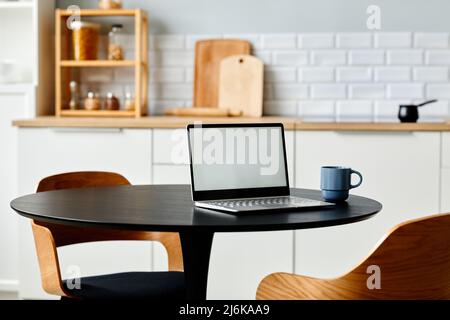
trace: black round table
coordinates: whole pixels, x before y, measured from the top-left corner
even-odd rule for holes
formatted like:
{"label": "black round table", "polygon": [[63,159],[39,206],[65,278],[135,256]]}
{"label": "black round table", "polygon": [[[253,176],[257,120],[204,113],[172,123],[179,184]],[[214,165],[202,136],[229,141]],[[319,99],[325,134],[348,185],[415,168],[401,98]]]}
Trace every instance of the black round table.
{"label": "black round table", "polygon": [[[21,215],[37,221],[76,226],[147,231],[179,232],[182,246],[187,295],[188,300],[205,300],[210,256],[214,233],[219,232],[239,232],[292,230],[325,227],[353,223],[370,218],[382,209],[382,205],[377,201],[357,196],[350,196],[347,202],[331,208],[246,215],[236,216],[194,207],[191,197],[190,186],[183,185],[124,186],[105,188],[72,189],[46,192],[25,196],[12,201],[11,207]],[[312,190],[292,189],[290,194],[311,199],[321,200],[321,192]]]}

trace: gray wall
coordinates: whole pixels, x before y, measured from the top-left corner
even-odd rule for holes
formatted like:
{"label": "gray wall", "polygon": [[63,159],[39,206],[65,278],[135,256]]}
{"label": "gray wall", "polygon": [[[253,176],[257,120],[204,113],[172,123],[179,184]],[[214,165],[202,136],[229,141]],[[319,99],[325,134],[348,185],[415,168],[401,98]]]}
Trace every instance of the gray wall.
{"label": "gray wall", "polygon": [[[146,9],[151,13],[152,33],[257,33],[278,32],[366,31],[366,8],[372,4],[380,5],[382,12],[382,31],[450,31],[450,1],[446,0],[146,0],[124,0],[125,6],[130,8],[137,7]],[[78,4],[83,8],[94,7],[98,1],[88,0],[57,0],[59,7],[66,7],[71,4]]]}

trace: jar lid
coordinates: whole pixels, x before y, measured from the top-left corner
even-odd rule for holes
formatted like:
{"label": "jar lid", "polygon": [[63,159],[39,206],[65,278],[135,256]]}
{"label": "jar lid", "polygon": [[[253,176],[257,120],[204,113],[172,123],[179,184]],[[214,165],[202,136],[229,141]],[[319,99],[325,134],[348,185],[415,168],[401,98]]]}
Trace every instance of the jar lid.
{"label": "jar lid", "polygon": [[91,99],[95,98],[95,93],[93,92],[88,92],[87,96],[89,96],[87,97]]}
{"label": "jar lid", "polygon": [[93,22],[77,21],[73,21],[70,25],[72,29],[77,30],[83,28],[83,27],[100,29],[100,24],[92,23]]}
{"label": "jar lid", "polygon": [[113,30],[114,28],[121,29],[123,28],[123,25],[121,24],[113,24],[112,26]]}
{"label": "jar lid", "polygon": [[112,92],[108,92],[107,94],[107,98],[111,99],[112,97],[113,99],[114,95]]}

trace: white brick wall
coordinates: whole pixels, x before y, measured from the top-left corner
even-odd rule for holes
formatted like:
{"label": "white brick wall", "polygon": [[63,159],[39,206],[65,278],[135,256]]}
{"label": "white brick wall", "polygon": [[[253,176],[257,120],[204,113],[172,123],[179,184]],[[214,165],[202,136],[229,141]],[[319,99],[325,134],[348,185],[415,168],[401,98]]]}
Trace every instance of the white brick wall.
{"label": "white brick wall", "polygon": [[413,77],[415,81],[432,82],[446,82],[448,81],[449,69],[446,67],[416,67],[413,71]]}
{"label": "white brick wall", "polygon": [[315,99],[345,99],[347,95],[346,85],[340,84],[313,84],[311,87],[311,97]]}
{"label": "white brick wall", "polygon": [[335,105],[334,101],[318,100],[306,100],[299,102],[299,110],[298,114],[304,121],[317,122],[335,122]]}
{"label": "white brick wall", "polygon": [[371,68],[361,67],[343,67],[341,68],[337,68],[337,80],[340,82],[370,82],[372,79],[372,70]]}
{"label": "white brick wall", "polygon": [[380,50],[352,50],[349,54],[349,63],[352,65],[380,65],[384,64],[385,60],[385,52]]}
{"label": "white brick wall", "polygon": [[293,49],[297,47],[297,35],[295,34],[269,34],[267,35],[263,35],[262,38],[262,47],[265,49]]}
{"label": "white brick wall", "polygon": [[304,67],[306,68],[301,68],[299,69],[298,78],[299,81],[304,83],[327,82],[333,82],[334,80],[334,75],[335,73],[333,68],[325,67],[318,67],[314,68],[308,67]]}
{"label": "white brick wall", "polygon": [[[149,37],[150,81],[149,103],[152,114],[162,114],[167,107],[190,107],[193,91],[195,43],[200,40],[213,38],[244,39],[251,42],[254,55],[262,59],[266,65],[264,108],[266,115],[300,116],[306,121],[360,121],[397,122],[398,105],[419,102],[429,98],[440,99],[439,103],[420,109],[421,121],[446,121],[449,116],[450,86],[450,35],[446,33],[377,32],[368,33],[237,34],[183,35],[179,34],[153,35]],[[114,91],[122,97],[125,87],[133,87],[134,73],[131,68],[105,69],[83,69],[83,90],[100,90],[103,95],[108,91]],[[127,57],[133,57],[134,38],[129,36],[123,39],[126,47]]]}
{"label": "white brick wall", "polygon": [[368,121],[368,119],[372,120],[373,116],[373,103],[370,101],[366,101],[360,100],[362,101],[337,101],[337,122],[361,122]]}
{"label": "white brick wall", "polygon": [[349,97],[352,99],[384,99],[385,97],[385,85],[379,84],[354,84],[349,86]]}
{"label": "white brick wall", "polygon": [[389,50],[387,53],[387,64],[392,65],[421,65],[423,62],[423,51],[421,50]]}
{"label": "white brick wall", "polygon": [[374,78],[376,82],[406,82],[411,80],[411,71],[409,67],[376,67],[374,73],[375,74]]}
{"label": "white brick wall", "polygon": [[311,60],[313,65],[346,65],[347,58],[346,56],[346,52],[342,50],[319,50],[315,51],[312,51],[311,56]]}
{"label": "white brick wall", "polygon": [[338,48],[346,48],[350,49],[361,48],[371,48],[372,46],[372,34],[368,33],[348,33],[346,34],[338,34],[336,43]]}
{"label": "white brick wall", "polygon": [[274,55],[273,65],[286,66],[298,66],[307,65],[308,63],[308,53],[305,51],[293,51],[289,52],[276,52]]}
{"label": "white brick wall", "polygon": [[375,47],[378,48],[410,48],[412,43],[412,37],[411,33],[377,33],[379,34],[375,34]]}
{"label": "white brick wall", "polygon": [[320,49],[333,48],[335,43],[334,36],[333,34],[323,33],[314,33],[310,34],[303,34],[298,36],[298,44],[299,48],[308,49]]}
{"label": "white brick wall", "polygon": [[414,84],[409,83],[405,84],[394,84],[388,85],[388,98],[395,99],[419,99],[424,98],[424,88],[422,84]]}
{"label": "white brick wall", "polygon": [[416,33],[414,37],[414,46],[420,48],[448,48],[449,44],[449,34],[447,33]]}

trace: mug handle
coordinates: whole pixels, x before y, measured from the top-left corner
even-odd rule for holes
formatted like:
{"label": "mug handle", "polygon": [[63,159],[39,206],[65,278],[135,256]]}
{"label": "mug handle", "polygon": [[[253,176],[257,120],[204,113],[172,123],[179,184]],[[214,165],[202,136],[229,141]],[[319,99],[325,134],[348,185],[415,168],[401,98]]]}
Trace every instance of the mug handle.
{"label": "mug handle", "polygon": [[358,188],[357,187],[361,186],[361,185],[363,182],[363,178],[360,172],[353,170],[351,170],[351,174],[356,174],[360,179],[359,183],[357,183],[356,185],[352,185],[351,184],[350,189]]}

